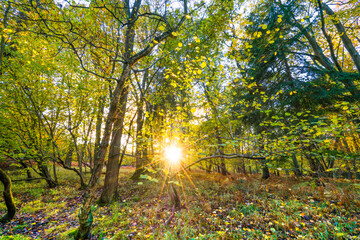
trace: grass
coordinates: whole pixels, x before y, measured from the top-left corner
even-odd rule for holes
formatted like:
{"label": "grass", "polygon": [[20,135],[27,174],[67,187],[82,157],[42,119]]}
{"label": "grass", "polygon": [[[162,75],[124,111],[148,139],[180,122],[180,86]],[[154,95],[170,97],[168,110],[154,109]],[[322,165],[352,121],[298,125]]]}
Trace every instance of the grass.
{"label": "grass", "polygon": [[[259,175],[245,176],[237,175],[234,181],[217,174],[208,174],[198,171],[193,171],[179,179],[181,186],[176,186],[184,207],[172,216],[172,206],[167,191],[160,178],[158,183],[145,180],[141,186],[129,179],[133,170],[123,169],[119,183],[120,199],[109,206],[96,206],[94,212],[94,223],[92,233],[94,239],[255,239],[359,239],[360,231],[360,201],[359,182],[334,179],[323,179],[326,187],[316,187],[310,178],[273,177],[263,182]],[[77,215],[81,201],[77,176],[68,171],[62,170],[58,173],[61,186],[49,190],[44,182],[15,182],[13,187],[15,199],[19,209],[15,219],[0,229],[1,239],[25,239],[29,236],[33,239],[55,238],[60,239],[71,239],[77,226]],[[0,202],[1,213],[4,213],[4,203]],[[98,193],[102,192],[100,186]]]}

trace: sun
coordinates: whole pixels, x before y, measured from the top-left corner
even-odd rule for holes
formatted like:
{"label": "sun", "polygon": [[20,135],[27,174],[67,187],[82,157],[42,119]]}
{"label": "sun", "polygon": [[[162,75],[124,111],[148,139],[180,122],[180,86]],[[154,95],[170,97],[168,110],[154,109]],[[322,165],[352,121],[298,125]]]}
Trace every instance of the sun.
{"label": "sun", "polygon": [[174,145],[170,145],[165,148],[165,157],[167,161],[170,165],[177,165],[179,164],[182,157],[182,152],[181,148],[178,147]]}

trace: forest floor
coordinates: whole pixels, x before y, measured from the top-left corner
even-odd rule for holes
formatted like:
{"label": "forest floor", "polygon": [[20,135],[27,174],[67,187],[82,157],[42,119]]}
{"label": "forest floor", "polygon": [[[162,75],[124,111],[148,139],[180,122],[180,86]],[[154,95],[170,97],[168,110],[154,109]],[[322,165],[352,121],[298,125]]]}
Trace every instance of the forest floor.
{"label": "forest floor", "polygon": [[[360,239],[360,181],[333,179],[321,179],[325,186],[318,187],[311,178],[278,177],[274,176],[267,180],[261,180],[260,175],[243,176],[238,174],[233,180],[217,174],[208,174],[198,171],[187,172],[180,180],[180,186],[176,185],[184,208],[172,214],[172,207],[167,188],[160,179],[156,182],[146,180],[139,184],[129,180],[133,169],[121,169],[119,199],[111,205],[102,207],[96,205],[93,212],[94,220],[91,239]],[[77,217],[81,200],[81,193],[75,183],[78,179],[68,172],[61,171],[60,186],[54,189],[46,188],[44,181],[14,182],[13,191],[18,210],[15,219],[6,224],[0,225],[0,239],[71,239],[77,226]],[[0,214],[5,214],[5,203],[0,199]],[[100,196],[101,186],[97,192]]]}

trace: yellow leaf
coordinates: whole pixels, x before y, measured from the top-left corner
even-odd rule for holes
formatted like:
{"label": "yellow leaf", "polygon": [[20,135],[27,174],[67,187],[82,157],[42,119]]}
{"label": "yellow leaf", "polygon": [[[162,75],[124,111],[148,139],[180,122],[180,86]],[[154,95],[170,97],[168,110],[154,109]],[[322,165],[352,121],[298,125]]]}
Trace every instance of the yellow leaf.
{"label": "yellow leaf", "polygon": [[202,62],[200,66],[202,67],[200,68],[205,68],[207,64],[205,63],[207,62]]}
{"label": "yellow leaf", "polygon": [[174,36],[177,36],[179,34],[176,32],[172,32],[173,37]]}
{"label": "yellow leaf", "polygon": [[159,29],[160,31],[164,31],[165,29],[165,27],[164,26],[160,26]]}
{"label": "yellow leaf", "polygon": [[197,72],[199,74],[203,73],[202,72],[201,69],[198,69]]}
{"label": "yellow leaf", "polygon": [[191,16],[189,15],[184,16],[187,18],[185,19],[189,19],[187,20],[191,19]]}
{"label": "yellow leaf", "polygon": [[267,29],[267,25],[265,24],[263,24],[262,27],[262,29],[265,29],[263,30]]}
{"label": "yellow leaf", "polygon": [[180,42],[179,44],[178,42],[178,46],[181,47],[184,45]]}
{"label": "yellow leaf", "polygon": [[278,18],[277,21],[279,23],[283,22],[282,21],[282,18]]}

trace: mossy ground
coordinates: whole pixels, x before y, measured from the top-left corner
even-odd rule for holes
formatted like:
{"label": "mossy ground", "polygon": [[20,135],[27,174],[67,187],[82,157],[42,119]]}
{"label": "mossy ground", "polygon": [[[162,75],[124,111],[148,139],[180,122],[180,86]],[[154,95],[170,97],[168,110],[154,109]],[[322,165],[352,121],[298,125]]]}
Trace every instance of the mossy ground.
{"label": "mossy ground", "polygon": [[[159,182],[144,181],[141,185],[129,179],[133,169],[122,169],[119,184],[119,199],[109,206],[94,206],[94,224],[92,232],[92,239],[360,239],[360,195],[359,182],[334,179],[322,179],[325,186],[318,187],[311,178],[275,177],[262,181],[260,175],[243,176],[235,175],[235,180],[216,174],[208,174],[197,171],[189,172],[178,180],[181,184],[176,187],[181,197],[183,208],[173,214],[171,201],[168,195],[168,189],[158,176]],[[77,176],[66,170],[59,170],[60,187],[49,189],[43,181],[23,182],[15,182],[13,186],[14,196],[18,210],[16,217],[10,222],[0,227],[0,239],[70,239],[77,226],[77,215],[81,200]],[[1,215],[5,212],[5,203],[1,199],[0,206]],[[102,181],[97,191],[100,195]]]}

